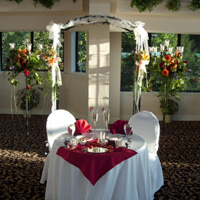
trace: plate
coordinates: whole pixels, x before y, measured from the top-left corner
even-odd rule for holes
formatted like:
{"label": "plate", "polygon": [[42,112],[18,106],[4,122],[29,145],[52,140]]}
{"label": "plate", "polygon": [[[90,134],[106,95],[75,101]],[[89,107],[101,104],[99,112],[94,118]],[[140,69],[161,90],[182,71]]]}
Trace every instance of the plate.
{"label": "plate", "polygon": [[86,143],[87,141],[91,139],[93,139],[93,135],[80,135],[76,136],[76,137],[81,145],[87,144]]}
{"label": "plate", "polygon": [[99,147],[94,147],[92,148],[87,148],[86,147],[85,152],[90,153],[105,153],[109,150],[107,148]]}
{"label": "plate", "polygon": [[112,135],[108,135],[108,139],[115,140],[113,141],[118,140],[123,138],[123,135],[121,134],[114,134]]}

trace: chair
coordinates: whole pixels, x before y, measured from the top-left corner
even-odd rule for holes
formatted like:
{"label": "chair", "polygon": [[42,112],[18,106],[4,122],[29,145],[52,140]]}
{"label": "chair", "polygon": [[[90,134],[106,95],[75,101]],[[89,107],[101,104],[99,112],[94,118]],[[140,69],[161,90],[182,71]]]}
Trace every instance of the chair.
{"label": "chair", "polygon": [[69,112],[65,110],[60,109],[54,111],[48,116],[46,125],[47,135],[49,150],[50,151],[51,151],[53,144],[54,140],[59,136],[63,134],[68,132],[68,127],[76,122],[76,120],[73,115]]}
{"label": "chair", "polygon": [[136,134],[142,137],[146,142],[147,143],[149,156],[150,162],[152,184],[153,188],[152,188],[154,193],[159,190],[162,185],[164,184],[163,175],[161,164],[158,156],[157,153],[159,146],[160,129],[160,125],[158,120],[156,116],[151,112],[146,111],[142,111],[140,112],[135,114],[130,118],[128,123],[132,125],[132,128],[133,134]]}

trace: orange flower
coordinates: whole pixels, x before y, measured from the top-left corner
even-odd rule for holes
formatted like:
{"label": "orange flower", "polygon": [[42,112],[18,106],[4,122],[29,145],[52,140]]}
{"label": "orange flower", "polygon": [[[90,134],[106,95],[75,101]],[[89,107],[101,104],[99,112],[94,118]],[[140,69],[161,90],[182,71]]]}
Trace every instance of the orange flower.
{"label": "orange flower", "polygon": [[174,63],[171,65],[171,70],[174,71],[176,71],[177,65],[178,64]]}
{"label": "orange flower", "polygon": [[27,49],[23,49],[23,51],[25,54],[29,54],[29,51]]}
{"label": "orange flower", "polygon": [[166,61],[169,62],[171,61],[171,56],[172,55],[168,54],[165,56]]}
{"label": "orange flower", "polygon": [[176,49],[175,54],[175,56],[178,57],[178,51]]}
{"label": "orange flower", "polygon": [[48,61],[51,66],[53,63],[55,63],[57,62],[53,59],[49,59]]}
{"label": "orange flower", "polygon": [[162,72],[163,77],[164,76],[168,76],[169,75],[169,71],[166,69],[165,68]]}

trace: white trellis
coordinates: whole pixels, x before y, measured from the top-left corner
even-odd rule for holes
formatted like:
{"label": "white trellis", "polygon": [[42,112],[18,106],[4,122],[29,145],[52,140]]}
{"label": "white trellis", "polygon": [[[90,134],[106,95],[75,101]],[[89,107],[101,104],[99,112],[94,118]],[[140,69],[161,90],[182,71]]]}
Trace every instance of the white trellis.
{"label": "white trellis", "polygon": [[[110,16],[98,15],[90,15],[88,16],[84,16],[73,19],[64,24],[56,24],[52,22],[47,26],[47,30],[49,31],[49,38],[53,40],[53,46],[56,51],[58,51],[58,49],[61,45],[60,38],[60,31],[66,31],[70,29],[80,25],[91,24],[99,23],[111,25],[125,30],[129,32],[134,32],[135,36],[136,44],[136,52],[140,50],[144,50],[147,56],[148,54],[149,56],[148,45],[148,35],[146,31],[143,27],[145,24],[142,22],[138,22],[140,21],[135,22],[135,25],[130,22],[126,20],[122,20],[118,18]],[[146,69],[145,65],[149,63],[142,63],[141,67],[139,67],[138,79],[137,82],[138,88],[135,92],[134,99],[135,97],[135,106],[137,111],[138,111],[138,107],[139,101],[141,94],[141,88],[143,76],[144,73],[146,73]],[[53,82],[52,87],[54,87],[56,81],[57,81],[59,86],[63,84],[62,83],[60,72],[58,65],[56,62],[52,68],[52,80]],[[54,90],[52,90],[52,111],[53,111],[57,109],[56,104],[56,97],[55,99],[56,94]]]}

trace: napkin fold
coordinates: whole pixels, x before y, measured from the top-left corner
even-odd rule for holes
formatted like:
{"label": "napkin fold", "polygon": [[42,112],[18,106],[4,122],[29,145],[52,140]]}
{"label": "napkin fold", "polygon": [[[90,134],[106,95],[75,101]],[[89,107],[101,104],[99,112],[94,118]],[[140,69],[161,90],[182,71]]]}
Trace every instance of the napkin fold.
{"label": "napkin fold", "polygon": [[76,126],[75,130],[75,134],[78,135],[82,135],[82,133],[89,132],[90,131],[92,127],[90,125],[86,120],[82,119],[78,120],[75,122],[75,128]]}
{"label": "napkin fold", "polygon": [[123,120],[118,120],[114,122],[110,127],[110,132],[113,134],[118,134],[116,133],[125,134],[124,129],[124,125],[127,124],[128,124],[128,122]]}

